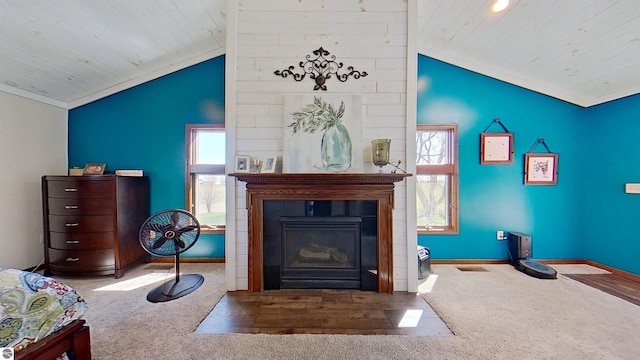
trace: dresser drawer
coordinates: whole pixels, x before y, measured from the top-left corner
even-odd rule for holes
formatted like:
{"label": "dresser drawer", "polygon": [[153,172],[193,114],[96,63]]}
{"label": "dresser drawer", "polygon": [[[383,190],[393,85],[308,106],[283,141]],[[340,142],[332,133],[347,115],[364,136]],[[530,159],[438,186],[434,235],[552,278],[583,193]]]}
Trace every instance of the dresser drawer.
{"label": "dresser drawer", "polygon": [[86,250],[109,249],[114,247],[114,232],[100,232],[78,233],[72,233],[50,232],[50,242],[49,247],[54,249],[65,250]]}
{"label": "dresser drawer", "polygon": [[47,186],[48,198],[113,198],[113,182],[97,180],[93,181],[84,181],[69,179],[70,180],[52,181],[48,181]]}
{"label": "dresser drawer", "polygon": [[96,198],[48,198],[48,204],[49,214],[60,215],[110,215],[113,213],[112,206],[112,199]]}
{"label": "dresser drawer", "polygon": [[109,215],[81,216],[82,215],[49,215],[49,230],[52,232],[73,233],[88,232],[110,232],[114,231],[113,216]]}
{"label": "dresser drawer", "polygon": [[91,271],[96,270],[102,270],[106,268],[115,268],[114,253],[112,249],[96,250],[65,250],[49,249],[49,262],[52,267],[63,268],[73,268],[74,271],[81,270]]}

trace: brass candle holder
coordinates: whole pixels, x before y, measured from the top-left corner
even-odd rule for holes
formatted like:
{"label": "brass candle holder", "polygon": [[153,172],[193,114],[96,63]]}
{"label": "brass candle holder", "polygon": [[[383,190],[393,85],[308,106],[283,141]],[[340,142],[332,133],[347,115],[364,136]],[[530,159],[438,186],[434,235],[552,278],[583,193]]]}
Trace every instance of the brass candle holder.
{"label": "brass candle holder", "polygon": [[371,141],[372,147],[372,158],[373,164],[379,167],[379,173],[383,173],[383,167],[389,163],[390,139],[375,139]]}

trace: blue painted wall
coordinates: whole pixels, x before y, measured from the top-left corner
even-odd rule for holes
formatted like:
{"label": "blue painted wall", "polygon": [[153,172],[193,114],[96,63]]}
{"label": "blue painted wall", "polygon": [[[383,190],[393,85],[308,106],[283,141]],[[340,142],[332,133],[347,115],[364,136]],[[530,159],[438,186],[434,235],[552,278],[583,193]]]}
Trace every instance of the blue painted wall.
{"label": "blue painted wall", "polygon": [[[89,162],[107,162],[107,173],[118,169],[141,169],[150,177],[151,191],[151,213],[170,208],[185,208],[185,124],[224,123],[224,57],[220,56],[126,90],[69,111],[69,166],[82,166]],[[185,257],[203,257],[224,258],[224,235],[202,235],[194,247],[184,254]]]}
{"label": "blue painted wall", "polygon": [[[460,235],[419,235],[418,244],[430,247],[433,259],[508,259],[507,242],[495,240],[497,230],[529,233],[533,239],[533,259],[583,259],[585,255],[583,240],[583,196],[577,187],[585,179],[581,163],[584,159],[583,140],[587,133],[584,116],[585,109],[559,100],[420,55],[418,61],[419,90],[418,97],[418,124],[458,124],[459,136],[459,191]],[[537,186],[523,185],[524,155],[542,137],[553,153],[559,153],[559,173],[557,186]],[[515,138],[513,165],[479,165],[480,135],[495,118],[499,118]],[[503,130],[498,124],[493,124],[487,131],[498,132]],[[539,145],[534,152],[545,152],[544,146]]]}
{"label": "blue painted wall", "polygon": [[640,194],[625,194],[624,183],[640,183],[640,121],[637,116],[640,112],[640,94],[586,109],[585,119],[589,129],[588,139],[585,145],[584,163],[582,171],[583,191],[586,201],[586,221],[582,224],[584,228],[585,250],[590,260],[640,275]]}
{"label": "blue painted wall", "polygon": [[[585,109],[420,55],[419,64],[418,123],[455,123],[459,125],[460,207],[460,235],[419,235],[418,243],[431,247],[433,259],[507,259],[506,242],[495,240],[495,230],[526,232],[533,236],[535,259],[588,259],[640,275],[640,226],[636,219],[640,204],[640,195],[623,194],[624,182],[640,182],[640,168],[634,165],[640,154],[634,134],[640,134],[640,123],[636,118],[640,110],[640,95]],[[190,123],[222,123],[224,100],[224,57],[218,57],[72,110],[69,114],[69,165],[82,166],[88,162],[106,162],[108,171],[130,168],[143,169],[151,181],[151,212],[171,208],[182,208],[185,204],[184,125]],[[560,154],[558,186],[526,186],[522,184],[524,155],[539,138],[543,138],[552,151]],[[497,116],[515,136],[515,160],[513,165],[479,165],[479,136]],[[224,258],[224,235],[204,235],[184,256]],[[500,127],[495,123],[487,131],[499,131]],[[536,152],[545,151],[538,145]]]}

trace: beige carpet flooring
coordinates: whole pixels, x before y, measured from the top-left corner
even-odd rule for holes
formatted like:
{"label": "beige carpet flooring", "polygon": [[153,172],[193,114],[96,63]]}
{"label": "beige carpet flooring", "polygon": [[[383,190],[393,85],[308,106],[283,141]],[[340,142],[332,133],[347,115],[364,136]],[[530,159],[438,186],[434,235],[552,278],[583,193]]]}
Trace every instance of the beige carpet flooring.
{"label": "beige carpet flooring", "polygon": [[[158,359],[309,359],[317,360],[356,359],[622,359],[640,359],[640,307],[561,275],[555,280],[539,280],[517,271],[508,265],[481,265],[488,271],[482,272],[461,271],[452,265],[432,265],[434,275],[430,276],[421,287],[422,295],[453,331],[456,336],[326,335],[198,334],[194,331],[225,292],[224,264],[182,264],[183,273],[200,273],[206,278],[203,286],[195,292],[175,301],[153,304],[146,301],[146,293],[158,284],[148,285],[126,291],[98,291],[100,287],[132,279],[150,272],[167,273],[166,267],[156,264],[147,264],[128,273],[121,279],[101,277],[87,279],[57,277],[76,288],[88,301],[90,308],[86,317],[91,329],[93,359],[97,360]],[[598,273],[603,271],[586,265],[553,266],[560,273]]]}

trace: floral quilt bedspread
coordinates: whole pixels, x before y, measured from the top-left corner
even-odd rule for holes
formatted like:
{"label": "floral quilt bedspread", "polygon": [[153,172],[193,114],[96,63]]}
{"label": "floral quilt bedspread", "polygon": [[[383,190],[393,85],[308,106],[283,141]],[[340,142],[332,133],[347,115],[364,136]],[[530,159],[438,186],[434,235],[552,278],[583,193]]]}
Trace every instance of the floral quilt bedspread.
{"label": "floral quilt bedspread", "polygon": [[54,279],[35,273],[12,269],[0,269],[0,347],[13,347],[15,351],[19,351],[28,345],[41,339],[65,326],[74,320],[83,317],[88,307],[84,299],[72,288]]}

